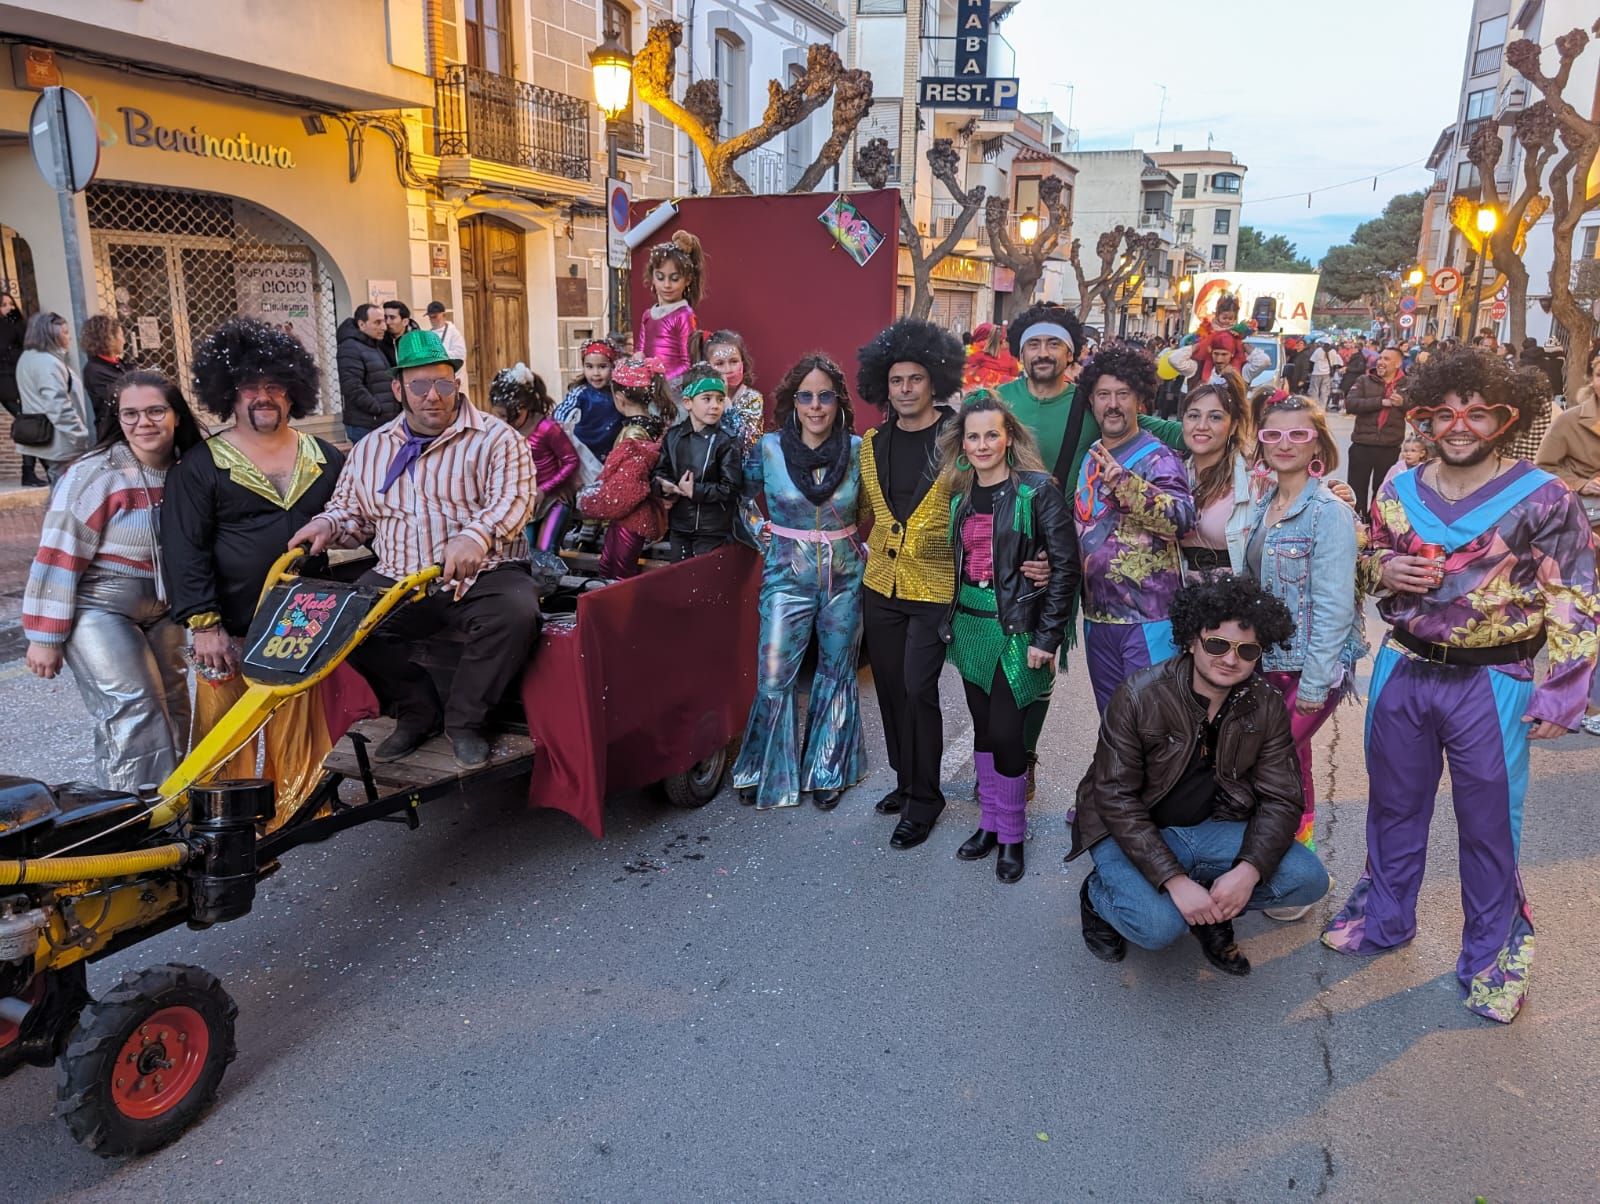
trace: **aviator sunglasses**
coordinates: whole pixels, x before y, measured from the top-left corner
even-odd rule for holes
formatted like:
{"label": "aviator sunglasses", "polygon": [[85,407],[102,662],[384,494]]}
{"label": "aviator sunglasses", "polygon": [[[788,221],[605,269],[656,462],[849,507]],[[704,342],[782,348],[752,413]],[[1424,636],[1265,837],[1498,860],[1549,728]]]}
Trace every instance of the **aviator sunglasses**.
{"label": "aviator sunglasses", "polygon": [[1203,650],[1209,655],[1219,657],[1225,655],[1231,650],[1236,652],[1240,659],[1248,663],[1252,663],[1260,659],[1262,652],[1261,644],[1253,641],[1234,642],[1219,636],[1201,637],[1200,643]]}

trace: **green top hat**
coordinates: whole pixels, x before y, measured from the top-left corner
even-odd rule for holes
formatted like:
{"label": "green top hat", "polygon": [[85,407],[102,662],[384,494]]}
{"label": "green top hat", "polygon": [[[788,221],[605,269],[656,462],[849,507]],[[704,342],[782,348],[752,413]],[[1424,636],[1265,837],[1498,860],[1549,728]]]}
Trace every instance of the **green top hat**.
{"label": "green top hat", "polygon": [[401,335],[396,345],[396,361],[393,372],[397,378],[405,369],[443,363],[458,371],[462,366],[463,360],[450,357],[439,335],[431,330],[409,330]]}

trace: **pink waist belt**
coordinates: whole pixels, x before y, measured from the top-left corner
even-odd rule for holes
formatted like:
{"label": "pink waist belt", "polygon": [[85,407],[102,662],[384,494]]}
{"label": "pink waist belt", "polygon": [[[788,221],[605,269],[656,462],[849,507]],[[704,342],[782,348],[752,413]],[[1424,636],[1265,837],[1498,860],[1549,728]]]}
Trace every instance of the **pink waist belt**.
{"label": "pink waist belt", "polygon": [[857,527],[854,523],[842,529],[832,530],[804,530],[787,528],[771,523],[768,529],[773,534],[800,542],[821,544],[855,536]]}

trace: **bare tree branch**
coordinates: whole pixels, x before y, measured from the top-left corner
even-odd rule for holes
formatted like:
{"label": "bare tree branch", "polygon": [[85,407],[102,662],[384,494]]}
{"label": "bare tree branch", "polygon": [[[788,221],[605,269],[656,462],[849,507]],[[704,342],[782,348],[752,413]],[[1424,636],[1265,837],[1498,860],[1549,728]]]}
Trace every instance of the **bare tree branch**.
{"label": "bare tree branch", "polygon": [[845,148],[861,122],[870,111],[873,99],[873,82],[870,73],[859,69],[851,69],[840,74],[833,90],[832,131],[812,163],[802,174],[790,191],[796,193],[812,191],[837,164]]}

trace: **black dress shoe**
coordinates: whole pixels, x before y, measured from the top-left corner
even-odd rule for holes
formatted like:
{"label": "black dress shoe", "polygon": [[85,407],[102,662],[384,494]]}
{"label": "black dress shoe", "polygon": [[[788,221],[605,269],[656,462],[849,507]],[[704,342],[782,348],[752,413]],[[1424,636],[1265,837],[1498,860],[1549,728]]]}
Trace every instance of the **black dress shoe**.
{"label": "black dress shoe", "polygon": [[980,828],[965,842],[959,847],[956,853],[957,858],[966,861],[982,860],[996,847],[998,841],[997,834]]}
{"label": "black dress shoe", "polygon": [[812,802],[817,809],[827,811],[834,809],[842,797],[844,791],[837,789],[824,789],[811,792]]}
{"label": "black dress shoe", "polygon": [[874,809],[877,813],[887,815],[898,814],[902,809],[904,802],[903,797],[898,787],[884,795],[875,805]]}
{"label": "black dress shoe", "polygon": [[490,743],[480,732],[464,731],[459,733],[452,733],[450,738],[456,762],[462,769],[473,769],[480,768],[488,764],[490,759]]}
{"label": "black dress shoe", "polygon": [[1090,952],[1103,962],[1114,963],[1122,961],[1127,953],[1127,942],[1120,932],[1096,912],[1090,899],[1087,876],[1080,889],[1080,915],[1083,940]]}
{"label": "black dress shoe", "polygon": [[933,828],[933,824],[902,817],[891,835],[890,844],[894,849],[905,850],[915,847],[926,841]]}
{"label": "black dress shoe", "polygon": [[1228,974],[1241,977],[1250,974],[1252,966],[1235,943],[1232,923],[1230,921],[1217,924],[1193,925],[1189,929],[1199,943],[1206,958],[1213,966]]}
{"label": "black dress shoe", "polygon": [[999,881],[1007,884],[1014,883],[1025,875],[1024,843],[999,843],[999,853],[996,865],[996,876]]}
{"label": "black dress shoe", "polygon": [[399,720],[391,734],[374,748],[373,755],[376,760],[387,762],[402,759],[442,731],[441,720],[436,717],[428,720]]}

